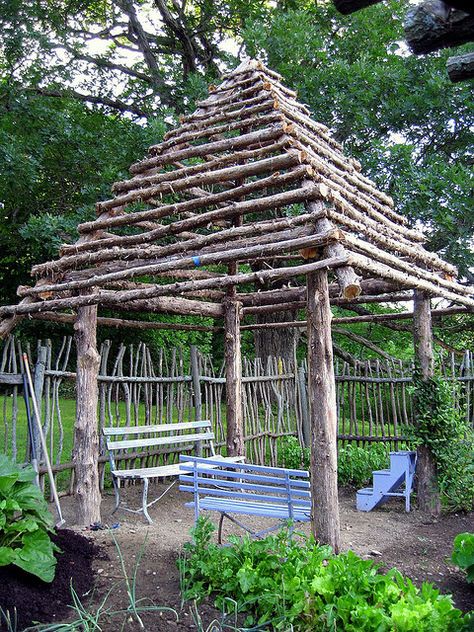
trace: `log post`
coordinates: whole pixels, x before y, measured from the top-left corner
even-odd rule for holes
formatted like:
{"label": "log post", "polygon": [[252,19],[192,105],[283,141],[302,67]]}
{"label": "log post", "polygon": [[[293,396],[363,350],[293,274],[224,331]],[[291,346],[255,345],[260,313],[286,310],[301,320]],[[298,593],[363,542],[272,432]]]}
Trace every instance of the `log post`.
{"label": "log post", "polygon": [[223,299],[224,313],[224,336],[226,379],[226,388],[227,456],[245,455],[242,405],[242,369],[240,335],[240,324],[242,308],[242,304],[230,296]]}
{"label": "log post", "polygon": [[89,525],[100,521],[100,506],[101,498],[99,484],[98,462],[99,450],[97,415],[98,397],[98,374],[100,358],[96,347],[97,306],[85,306],[78,309],[74,327],[77,352],[77,368],[76,385],[77,391],[76,418],[74,436],[73,460],[75,468],[74,493],[76,504],[76,520],[78,525]]}
{"label": "log post", "polygon": [[[42,416],[42,403],[48,350],[46,346],[39,346],[38,353],[34,371],[34,390],[39,412]],[[45,457],[42,453],[42,447],[38,427],[40,423],[42,426],[42,420],[40,419],[32,423],[32,436],[34,444],[32,454],[35,454],[39,465]],[[33,417],[37,416],[33,412]]]}
{"label": "log post", "polygon": [[337,421],[336,394],[331,333],[331,314],[329,298],[327,270],[318,270],[307,275],[307,313],[308,361],[308,392],[311,433],[311,491],[313,507],[312,531],[319,542],[331,545],[337,554],[340,547],[340,531],[337,477]]}
{"label": "log post", "polygon": [[[426,381],[434,376],[434,362],[430,299],[427,294],[419,290],[415,290],[414,295],[413,330],[415,354],[415,359],[417,366],[420,371],[422,380]],[[435,516],[440,515],[441,511],[439,490],[437,480],[436,464],[432,453],[428,446],[421,445],[418,449],[417,471],[418,489],[418,503],[420,510]],[[416,398],[415,400],[415,424],[416,422]]]}
{"label": "log post", "polygon": [[[199,369],[199,362],[197,348],[195,345],[191,345],[190,350],[190,360],[191,374],[193,387],[194,417],[195,421],[202,421],[202,410],[201,387]],[[195,455],[201,457],[203,454],[202,445],[202,441],[197,441],[195,447]]]}

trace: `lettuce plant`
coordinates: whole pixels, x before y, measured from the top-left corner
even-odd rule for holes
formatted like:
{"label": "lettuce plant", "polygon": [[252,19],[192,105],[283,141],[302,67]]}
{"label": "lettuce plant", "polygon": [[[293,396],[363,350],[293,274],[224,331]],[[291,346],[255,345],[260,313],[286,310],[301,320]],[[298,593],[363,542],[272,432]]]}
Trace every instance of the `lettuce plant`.
{"label": "lettuce plant", "polygon": [[460,568],[466,571],[467,575],[467,582],[474,582],[474,533],[465,532],[457,535],[454,540],[453,546],[452,561]]}
{"label": "lettuce plant", "polygon": [[30,466],[22,467],[18,465],[5,455],[0,454],[0,566],[5,566],[13,564],[47,582],[51,582],[55,575],[56,559],[53,552],[60,550],[51,542],[50,535],[53,531],[53,519],[41,492],[34,484],[35,472]]}

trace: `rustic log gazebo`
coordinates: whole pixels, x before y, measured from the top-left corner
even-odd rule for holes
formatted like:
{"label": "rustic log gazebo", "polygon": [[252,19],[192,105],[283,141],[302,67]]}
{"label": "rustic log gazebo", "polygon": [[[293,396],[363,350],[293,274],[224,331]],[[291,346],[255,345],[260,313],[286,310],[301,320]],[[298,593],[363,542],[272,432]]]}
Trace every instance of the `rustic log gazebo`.
{"label": "rustic log gazebo", "polygon": [[[6,336],[23,316],[74,323],[77,346],[77,413],[75,433],[75,484],[79,521],[88,524],[99,519],[100,494],[98,477],[97,382],[99,359],[96,347],[96,324],[128,325],[126,320],[98,317],[98,307],[121,311],[158,312],[224,318],[225,338],[228,454],[244,454],[244,437],[242,423],[240,334],[241,316],[260,306],[270,312],[306,304],[309,372],[309,403],[312,433],[312,491],[314,507],[314,531],[319,539],[339,548],[337,479],[335,383],[332,356],[330,301],[344,304],[412,299],[415,290],[415,329],[425,376],[431,372],[429,296],[441,297],[471,312],[474,307],[474,291],[455,280],[457,269],[423,247],[424,236],[393,210],[393,201],[360,173],[360,164],[345,155],[326,127],[312,120],[308,109],[296,101],[296,93],[280,84],[281,77],[255,61],[248,61],[226,76],[218,87],[210,87],[210,96],[159,144],[151,147],[147,158],[131,166],[132,178],[113,184],[114,198],[97,203],[97,219],[79,225],[80,239],[73,245],[64,245],[57,260],[33,266],[34,287],[19,287],[20,304],[0,308],[0,335]],[[281,281],[300,280],[300,286],[251,293],[242,291],[242,284],[258,284],[277,279]]]}

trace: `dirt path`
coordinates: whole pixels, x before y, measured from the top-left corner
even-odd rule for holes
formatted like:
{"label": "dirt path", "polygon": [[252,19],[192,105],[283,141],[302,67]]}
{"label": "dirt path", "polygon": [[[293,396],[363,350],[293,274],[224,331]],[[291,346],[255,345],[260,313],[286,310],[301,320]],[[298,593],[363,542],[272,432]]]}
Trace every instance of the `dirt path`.
{"label": "dirt path", "polygon": [[[356,512],[355,507],[355,492],[344,490],[341,494],[341,521],[343,548],[353,550],[364,558],[372,558],[390,568],[395,566],[419,585],[426,580],[433,582],[444,592],[453,594],[456,605],[466,611],[474,609],[474,586],[467,585],[462,575],[449,561],[454,536],[462,531],[474,531],[474,514],[448,516],[432,522],[416,510],[406,515],[400,499],[394,499],[385,506],[370,513]],[[90,536],[108,551],[109,561],[98,560],[94,566],[97,573],[97,593],[102,594],[121,577],[119,557],[111,534],[115,537],[130,571],[142,546],[144,550],[137,577],[137,596],[151,598],[154,603],[180,611],[181,605],[176,559],[184,544],[189,538],[189,531],[193,525],[193,511],[184,505],[188,498],[175,488],[150,510],[155,523],[149,527],[139,516],[123,512],[112,515],[113,495],[105,494],[102,506],[102,516],[105,524],[119,523],[119,527],[111,531],[86,531]],[[172,613],[162,613],[160,630],[197,630],[190,610],[180,612],[178,624]],[[126,602],[125,588],[121,585],[111,597],[114,608],[122,607]],[[205,630],[214,616],[218,615],[210,605],[199,607]],[[132,488],[126,492],[134,507],[140,503],[139,489]],[[63,510],[69,523],[72,515],[72,499],[66,498],[63,502]],[[226,532],[238,532],[237,528],[227,523]],[[305,524],[302,530],[309,534],[309,525]],[[125,630],[135,630],[134,625],[128,625]],[[118,630],[115,624],[105,630]],[[265,524],[259,519],[259,526]],[[164,488],[158,484],[157,490]]]}

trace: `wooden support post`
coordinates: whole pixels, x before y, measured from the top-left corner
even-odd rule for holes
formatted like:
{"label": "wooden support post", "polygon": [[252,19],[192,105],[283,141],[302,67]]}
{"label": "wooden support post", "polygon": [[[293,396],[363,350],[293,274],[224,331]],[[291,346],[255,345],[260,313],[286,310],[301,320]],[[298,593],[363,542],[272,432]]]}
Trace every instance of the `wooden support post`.
{"label": "wooden support post", "polygon": [[[415,289],[414,296],[413,331],[416,363],[421,373],[422,380],[426,381],[434,376],[434,362],[430,299],[428,295],[421,291]],[[441,512],[440,497],[437,478],[436,464],[431,450],[426,446],[421,445],[418,449],[417,471],[418,489],[418,505],[421,510],[434,516],[438,516]],[[416,399],[415,401],[415,423],[416,421]]]}
{"label": "wooden support post", "polygon": [[[202,410],[201,387],[199,371],[199,365],[197,348],[194,344],[190,348],[190,360],[193,389],[193,395],[195,415],[194,415],[195,421],[201,421],[202,417]],[[195,451],[196,456],[202,456],[202,442],[198,441],[196,444]]]}
{"label": "wooden support post", "polygon": [[299,384],[300,400],[302,419],[302,435],[305,448],[311,447],[311,431],[308,407],[308,400],[306,384],[306,373],[304,367],[300,365],[298,372],[298,380]]}
{"label": "wooden support post", "polygon": [[223,300],[224,312],[224,335],[226,379],[226,388],[227,456],[245,455],[242,403],[242,369],[240,335],[240,323],[242,308],[242,304],[229,296]]}
{"label": "wooden support post", "polygon": [[326,269],[307,274],[307,307],[308,367],[308,393],[311,430],[311,489],[313,508],[313,516],[312,529],[315,536],[321,543],[331,545],[337,554],[340,547],[340,531],[337,477],[337,419],[336,394],[331,333],[331,313],[329,299],[328,282]]}
{"label": "wooden support post", "polygon": [[[39,346],[38,353],[34,371],[34,390],[40,417],[42,414],[42,403],[47,357],[48,350],[46,346]],[[32,434],[34,445],[32,454],[36,454],[38,464],[41,464],[43,458],[41,442],[38,428],[38,424],[42,424],[42,420],[40,419],[32,423]],[[34,411],[32,416],[35,417]]]}
{"label": "wooden support post", "polygon": [[77,373],[76,380],[77,390],[76,419],[74,435],[74,441],[73,460],[75,468],[74,493],[76,504],[76,520],[78,525],[89,525],[100,521],[100,506],[101,498],[99,484],[98,462],[99,452],[98,427],[97,421],[99,356],[96,344],[97,306],[85,306],[78,309],[74,327],[77,352]]}

